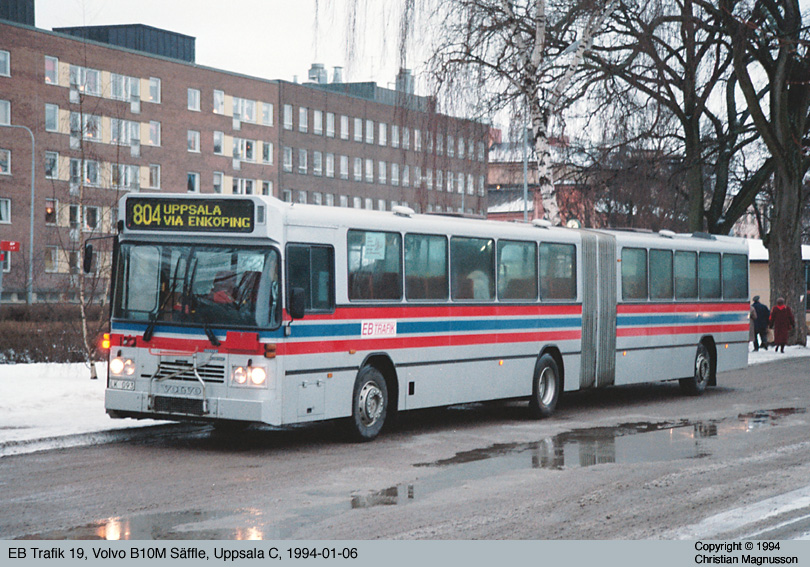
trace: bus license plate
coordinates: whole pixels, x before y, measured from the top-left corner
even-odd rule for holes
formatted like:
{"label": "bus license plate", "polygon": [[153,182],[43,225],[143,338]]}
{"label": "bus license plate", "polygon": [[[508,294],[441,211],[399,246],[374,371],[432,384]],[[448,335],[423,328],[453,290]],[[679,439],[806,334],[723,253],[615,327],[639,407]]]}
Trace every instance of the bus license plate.
{"label": "bus license plate", "polygon": [[132,391],[135,389],[135,385],[134,381],[113,379],[110,382],[110,388],[113,389],[128,390]]}

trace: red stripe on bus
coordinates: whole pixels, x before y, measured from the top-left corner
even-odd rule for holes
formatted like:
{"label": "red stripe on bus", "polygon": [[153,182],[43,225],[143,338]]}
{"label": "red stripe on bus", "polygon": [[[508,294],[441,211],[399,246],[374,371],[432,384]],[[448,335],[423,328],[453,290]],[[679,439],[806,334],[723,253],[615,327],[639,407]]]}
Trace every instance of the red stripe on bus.
{"label": "red stripe on bus", "polygon": [[397,337],[374,339],[360,339],[336,340],[278,343],[277,350],[278,355],[294,355],[339,352],[416,348],[459,346],[545,341],[580,340],[581,336],[581,330],[572,330],[568,331],[554,331],[535,333],[511,333],[476,335],[455,335],[443,336]]}

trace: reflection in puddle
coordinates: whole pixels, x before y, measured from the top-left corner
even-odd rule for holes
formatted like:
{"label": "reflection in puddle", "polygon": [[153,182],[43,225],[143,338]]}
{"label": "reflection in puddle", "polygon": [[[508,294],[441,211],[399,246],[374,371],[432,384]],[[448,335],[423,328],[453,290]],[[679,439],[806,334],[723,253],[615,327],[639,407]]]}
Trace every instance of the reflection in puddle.
{"label": "reflection in puddle", "polygon": [[534,442],[501,444],[459,453],[449,458],[414,466],[436,472],[413,483],[400,484],[383,490],[351,493],[347,503],[344,495],[326,499],[334,503],[288,510],[284,518],[266,517],[258,510],[206,512],[195,511],[138,515],[130,518],[112,518],[76,528],[37,534],[22,539],[100,539],[115,540],[212,539],[235,540],[262,539],[284,539],[292,537],[303,527],[354,509],[403,505],[435,492],[513,471],[529,469],[559,469],[610,464],[653,462],[706,457],[710,454],[716,439],[777,425],[783,418],[807,412],[802,408],[782,408],[741,414],[735,418],[695,422],[686,420],[652,423],[629,423],[616,426],[573,430]]}

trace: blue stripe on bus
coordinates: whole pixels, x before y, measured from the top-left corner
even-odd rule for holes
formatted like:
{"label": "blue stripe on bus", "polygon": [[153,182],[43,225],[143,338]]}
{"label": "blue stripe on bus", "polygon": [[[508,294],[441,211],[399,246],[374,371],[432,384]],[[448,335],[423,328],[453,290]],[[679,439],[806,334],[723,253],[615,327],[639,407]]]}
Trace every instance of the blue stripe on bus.
{"label": "blue stripe on bus", "polygon": [[747,314],[731,313],[708,313],[702,314],[698,317],[694,312],[690,314],[663,314],[621,315],[617,316],[617,326],[643,326],[647,325],[654,326],[666,325],[695,324],[734,323],[746,320]]}

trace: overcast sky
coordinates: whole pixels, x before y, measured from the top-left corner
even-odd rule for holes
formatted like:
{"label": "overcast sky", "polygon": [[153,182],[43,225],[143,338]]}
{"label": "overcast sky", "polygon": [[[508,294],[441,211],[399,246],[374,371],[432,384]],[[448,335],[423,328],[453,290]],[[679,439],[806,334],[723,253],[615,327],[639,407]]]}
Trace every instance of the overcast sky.
{"label": "overcast sky", "polygon": [[[299,81],[306,81],[308,70],[313,62],[323,63],[329,71],[330,82],[334,66],[344,66],[344,81],[373,80],[383,87],[393,83],[398,69],[395,45],[382,46],[379,41],[362,41],[355,57],[348,59],[344,11],[346,0],[320,0],[321,10],[316,22],[316,0],[152,0],[36,0],[36,26],[47,30],[60,27],[141,23],[196,37],[196,63],[203,65],[262,78],[291,80],[297,74]],[[377,0],[360,0],[357,5],[374,21],[391,21],[396,2]],[[364,25],[357,36],[362,38],[381,37],[383,24]]]}

